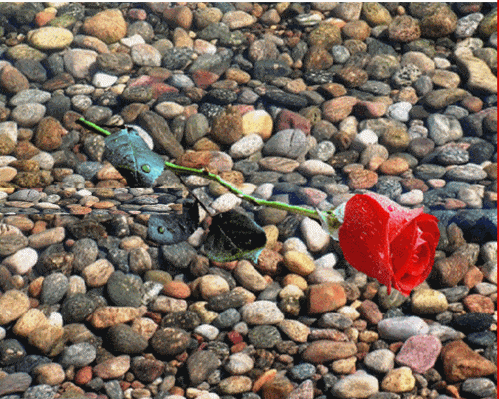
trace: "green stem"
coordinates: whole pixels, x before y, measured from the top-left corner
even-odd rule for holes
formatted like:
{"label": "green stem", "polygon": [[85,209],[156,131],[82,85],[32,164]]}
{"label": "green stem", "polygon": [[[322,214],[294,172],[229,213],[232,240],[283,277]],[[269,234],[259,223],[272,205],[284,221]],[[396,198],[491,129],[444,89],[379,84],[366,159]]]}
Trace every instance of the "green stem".
{"label": "green stem", "polygon": [[[227,182],[218,176],[203,169],[198,169],[181,166],[165,161],[165,167],[177,174],[183,174],[196,175],[218,183],[240,198],[259,206],[264,206],[282,210],[320,220],[322,220],[318,210],[313,210],[305,208],[299,206],[295,206],[276,201],[270,201],[253,197],[244,193]],[[97,125],[82,118],[78,118],[78,122],[107,136],[111,135],[110,132]],[[336,219],[332,212],[324,212],[333,223]]]}
{"label": "green stem", "polygon": [[217,175],[209,172],[203,169],[198,169],[181,166],[165,161],[165,167],[176,173],[195,175],[214,181],[218,183],[240,198],[259,206],[265,206],[283,210],[317,219],[321,219],[317,211],[297,206],[290,205],[276,201],[270,201],[253,197],[244,193],[227,182]]}
{"label": "green stem", "polygon": [[91,122],[86,120],[83,118],[79,118],[77,121],[83,125],[85,125],[85,126],[95,130],[102,134],[106,135],[107,136],[111,135],[111,132],[110,132],[95,124]]}

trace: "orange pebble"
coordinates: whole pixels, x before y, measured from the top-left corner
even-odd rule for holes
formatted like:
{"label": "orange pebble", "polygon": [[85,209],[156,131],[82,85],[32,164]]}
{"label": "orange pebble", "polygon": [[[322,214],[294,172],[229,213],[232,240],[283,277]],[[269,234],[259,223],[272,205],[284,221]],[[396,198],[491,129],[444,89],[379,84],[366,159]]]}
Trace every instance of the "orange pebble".
{"label": "orange pebble", "polygon": [[164,285],[163,293],[168,296],[179,299],[185,299],[191,296],[191,290],[187,284],[183,282],[179,281],[172,281]]}
{"label": "orange pebble", "polygon": [[85,366],[76,372],[74,380],[75,384],[80,385],[84,385],[91,381],[93,375],[91,366]]}

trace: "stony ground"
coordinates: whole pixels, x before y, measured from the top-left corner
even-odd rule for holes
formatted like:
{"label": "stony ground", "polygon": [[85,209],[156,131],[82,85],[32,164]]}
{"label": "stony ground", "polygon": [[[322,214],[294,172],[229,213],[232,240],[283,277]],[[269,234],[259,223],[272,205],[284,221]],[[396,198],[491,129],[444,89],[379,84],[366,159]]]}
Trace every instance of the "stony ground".
{"label": "stony ground", "polygon": [[[497,330],[497,9],[493,3],[0,3],[0,398],[196,398],[200,399],[357,398],[492,398],[496,396]],[[410,208],[421,207],[439,218],[441,235],[431,276],[407,298],[380,285],[346,264],[339,247],[315,221],[278,210],[253,208],[217,185],[195,176],[184,177],[185,186],[172,172],[165,170],[152,188],[132,188],[104,156],[104,138],[74,122],[82,116],[115,132],[124,124],[132,125],[162,158],[187,166],[206,167],[251,195],[325,210],[369,189]],[[266,231],[268,243],[256,264],[246,261],[217,264],[204,257],[202,225],[187,242],[162,246],[146,235],[149,214],[179,211],[188,194],[187,185],[213,213],[244,208]]]}

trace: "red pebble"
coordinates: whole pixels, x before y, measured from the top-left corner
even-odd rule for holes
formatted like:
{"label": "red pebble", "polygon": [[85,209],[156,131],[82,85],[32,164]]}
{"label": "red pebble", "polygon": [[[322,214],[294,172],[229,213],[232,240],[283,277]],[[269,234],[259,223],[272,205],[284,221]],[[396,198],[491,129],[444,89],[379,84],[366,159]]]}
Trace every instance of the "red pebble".
{"label": "red pebble", "polygon": [[92,367],[88,366],[85,366],[80,369],[76,372],[74,380],[75,384],[80,385],[84,385],[91,381],[93,375],[92,371]]}
{"label": "red pebble", "polygon": [[243,337],[239,332],[235,331],[231,331],[227,334],[228,338],[232,344],[237,344],[243,342]]}

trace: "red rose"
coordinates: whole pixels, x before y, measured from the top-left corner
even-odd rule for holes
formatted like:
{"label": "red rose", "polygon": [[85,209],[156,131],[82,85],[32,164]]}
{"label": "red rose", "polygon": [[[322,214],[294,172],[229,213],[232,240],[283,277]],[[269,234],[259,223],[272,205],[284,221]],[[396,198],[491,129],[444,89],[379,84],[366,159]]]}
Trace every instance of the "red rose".
{"label": "red rose", "polygon": [[377,280],[382,284],[387,286],[389,294],[392,286],[404,295],[408,296],[413,288],[423,282],[428,276],[433,266],[435,251],[440,235],[437,225],[438,219],[434,216],[423,213],[422,208],[416,209],[405,208],[385,197],[374,193],[353,196],[345,205],[344,221],[339,230],[339,242],[346,260],[356,269]]}

